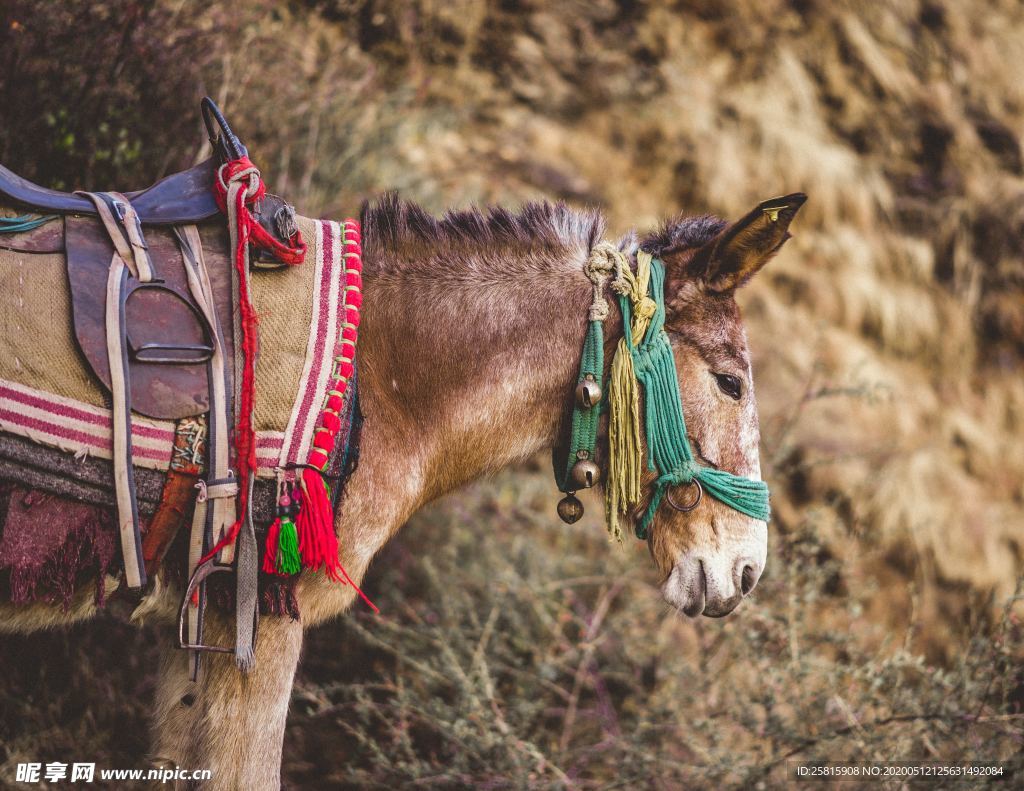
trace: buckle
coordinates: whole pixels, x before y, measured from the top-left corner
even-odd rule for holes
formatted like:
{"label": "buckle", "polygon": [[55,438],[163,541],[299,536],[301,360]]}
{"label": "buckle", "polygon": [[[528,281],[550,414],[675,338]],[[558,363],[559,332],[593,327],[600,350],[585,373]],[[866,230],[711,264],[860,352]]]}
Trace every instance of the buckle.
{"label": "buckle", "polygon": [[229,470],[227,478],[208,481],[200,478],[195,485],[195,488],[199,490],[197,497],[197,502],[205,502],[210,499],[235,497],[238,493],[238,484],[235,478],[233,470]]}

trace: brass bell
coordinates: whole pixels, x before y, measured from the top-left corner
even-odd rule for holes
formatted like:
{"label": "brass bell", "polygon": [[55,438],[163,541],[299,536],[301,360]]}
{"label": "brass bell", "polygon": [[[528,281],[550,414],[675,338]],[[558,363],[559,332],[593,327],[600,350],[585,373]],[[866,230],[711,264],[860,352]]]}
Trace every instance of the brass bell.
{"label": "brass bell", "polygon": [[599,403],[602,397],[602,392],[600,387],[594,378],[592,374],[587,374],[584,379],[577,386],[575,393],[576,402],[580,407],[588,409]]}
{"label": "brass bell", "polygon": [[570,493],[560,500],[557,506],[557,512],[562,521],[568,524],[573,524],[582,517],[584,510],[583,506],[579,499]]}
{"label": "brass bell", "polygon": [[579,488],[590,488],[596,484],[600,476],[600,468],[592,461],[588,459],[583,459],[575,463],[571,469],[570,475],[573,482]]}

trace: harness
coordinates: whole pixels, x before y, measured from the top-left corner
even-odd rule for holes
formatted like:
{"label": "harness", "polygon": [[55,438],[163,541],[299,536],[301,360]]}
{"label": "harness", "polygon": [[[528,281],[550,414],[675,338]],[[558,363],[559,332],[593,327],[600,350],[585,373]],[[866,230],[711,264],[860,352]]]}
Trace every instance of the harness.
{"label": "harness", "polygon": [[[765,522],[770,519],[769,491],[766,483],[699,463],[692,452],[684,419],[678,374],[665,326],[664,263],[641,250],[636,253],[636,272],[632,272],[625,254],[606,241],[594,247],[584,269],[594,288],[572,412],[569,448],[565,461],[554,458],[555,479],[560,491],[566,494],[557,507],[562,520],[570,524],[582,517],[583,507],[575,495],[579,489],[592,487],[600,479],[600,469],[594,461],[602,409],[608,407],[608,473],[605,488],[606,523],[610,534],[621,541],[620,519],[641,502],[641,476],[643,466],[656,474],[649,503],[634,529],[638,539],[647,540],[652,522],[664,498],[678,511],[691,511],[700,504],[704,492],[740,513]],[[609,281],[618,299],[624,330],[613,358],[607,395],[603,393],[604,365],[604,323],[610,309],[603,293]],[[671,496],[671,488],[682,485],[694,487],[697,493],[689,503],[679,506]],[[644,392],[643,436],[641,432],[640,385]]]}

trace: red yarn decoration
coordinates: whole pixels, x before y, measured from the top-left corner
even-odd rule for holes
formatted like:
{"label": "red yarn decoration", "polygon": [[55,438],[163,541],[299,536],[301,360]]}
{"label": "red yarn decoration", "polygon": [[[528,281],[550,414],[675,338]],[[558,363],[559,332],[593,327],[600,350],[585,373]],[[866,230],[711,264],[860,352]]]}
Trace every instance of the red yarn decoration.
{"label": "red yarn decoration", "polygon": [[353,372],[362,297],[361,233],[358,222],[351,219],[345,221],[343,257],[345,263],[344,302],[345,325],[335,348],[335,362],[334,373],[307,461],[316,470],[305,468],[302,472],[303,499],[296,523],[303,566],[312,569],[323,568],[330,579],[345,582],[353,587],[359,595],[376,613],[380,611],[355,583],[341,565],[338,556],[338,544],[328,489],[320,472],[325,472],[341,426],[340,413]]}
{"label": "red yarn decoration", "polygon": [[265,550],[262,568],[263,572],[271,574],[278,574],[277,565],[277,555],[281,526],[281,520],[279,516],[273,521],[268,530],[265,546]]}
{"label": "red yarn decoration", "polygon": [[282,263],[295,266],[305,260],[306,244],[297,230],[287,245],[282,244],[264,229],[254,217],[249,207],[257,204],[266,194],[265,186],[253,164],[246,156],[221,165],[214,186],[215,199],[220,210],[231,218],[227,203],[230,183],[243,179],[249,179],[249,188],[236,191],[235,201],[236,243],[232,259],[238,276],[243,360],[243,366],[237,424],[235,430],[235,446],[239,488],[238,505],[238,518],[229,530],[200,561],[205,561],[235,540],[247,513],[249,496],[249,482],[257,467],[255,431],[252,425],[252,416],[255,398],[255,361],[258,348],[257,315],[249,294],[247,268],[249,264],[248,247],[250,243],[269,252]]}
{"label": "red yarn decoration", "polygon": [[[238,215],[239,226],[245,225],[247,229],[247,236],[255,246],[268,252],[278,261],[287,265],[299,265],[305,260],[306,245],[298,230],[289,238],[287,245],[282,243],[265,229],[254,217],[248,207],[256,205],[267,195],[265,185],[260,177],[255,191],[247,191],[243,200],[239,200],[240,208]],[[219,170],[214,185],[215,200],[222,213],[227,214],[227,205],[228,185],[241,172],[252,169],[259,179],[259,172],[248,157],[242,157],[224,164]]]}

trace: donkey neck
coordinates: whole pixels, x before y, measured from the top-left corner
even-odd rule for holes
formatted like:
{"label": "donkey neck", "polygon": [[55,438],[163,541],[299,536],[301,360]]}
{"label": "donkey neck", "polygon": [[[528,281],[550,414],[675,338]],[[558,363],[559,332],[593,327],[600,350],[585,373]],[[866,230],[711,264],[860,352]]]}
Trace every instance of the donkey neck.
{"label": "donkey neck", "polygon": [[363,323],[360,344],[360,384],[368,420],[387,422],[396,462],[419,482],[415,508],[478,477],[525,458],[555,443],[575,381],[591,295],[590,284],[582,272],[587,249],[543,250],[548,259],[541,271],[515,263],[522,250],[491,250],[489,267],[468,259],[472,251],[451,250],[425,267],[404,267],[386,259],[390,254],[367,258]]}

